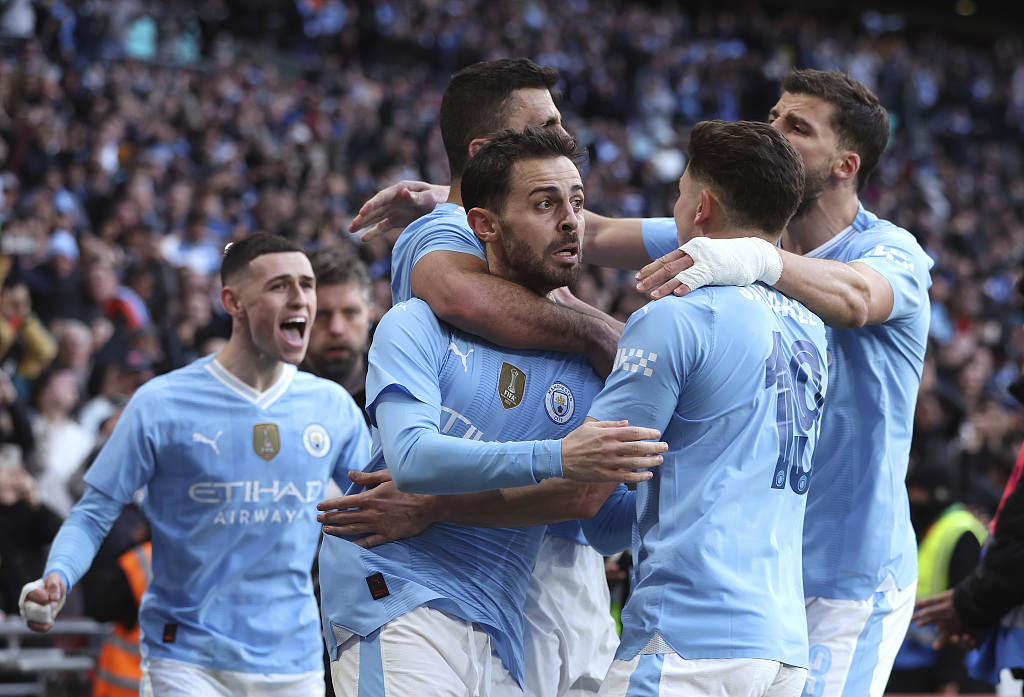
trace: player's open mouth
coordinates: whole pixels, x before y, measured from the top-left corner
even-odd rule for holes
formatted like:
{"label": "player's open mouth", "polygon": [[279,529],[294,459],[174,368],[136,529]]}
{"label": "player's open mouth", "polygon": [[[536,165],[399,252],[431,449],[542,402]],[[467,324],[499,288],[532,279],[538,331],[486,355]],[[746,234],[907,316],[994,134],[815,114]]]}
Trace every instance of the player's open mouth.
{"label": "player's open mouth", "polygon": [[579,246],[575,244],[557,249],[552,256],[553,256],[561,261],[574,262],[577,260],[579,251]]}
{"label": "player's open mouth", "polygon": [[296,345],[301,344],[304,338],[307,322],[306,318],[298,317],[286,319],[280,324],[280,328],[285,338]]}

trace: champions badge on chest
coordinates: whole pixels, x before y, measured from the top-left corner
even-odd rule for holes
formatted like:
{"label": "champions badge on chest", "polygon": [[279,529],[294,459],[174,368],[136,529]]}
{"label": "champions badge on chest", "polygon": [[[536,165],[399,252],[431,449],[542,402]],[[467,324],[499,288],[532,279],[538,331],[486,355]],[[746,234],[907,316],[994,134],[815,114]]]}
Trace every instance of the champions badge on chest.
{"label": "champions badge on chest", "polygon": [[503,361],[498,378],[497,390],[504,409],[511,409],[517,407],[521,403],[525,393],[526,375],[520,368]]}
{"label": "champions badge on chest", "polygon": [[278,426],[272,423],[260,423],[253,426],[253,448],[256,454],[263,460],[268,462],[274,458],[280,451],[280,438]]}

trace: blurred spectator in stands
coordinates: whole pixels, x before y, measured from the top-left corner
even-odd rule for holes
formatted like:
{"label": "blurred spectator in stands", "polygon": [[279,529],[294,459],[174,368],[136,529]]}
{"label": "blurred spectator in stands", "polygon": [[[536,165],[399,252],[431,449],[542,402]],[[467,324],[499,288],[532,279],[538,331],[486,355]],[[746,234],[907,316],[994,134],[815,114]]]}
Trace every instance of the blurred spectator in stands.
{"label": "blurred spectator in stands", "polygon": [[51,367],[65,369],[75,374],[81,395],[87,394],[89,379],[92,371],[93,353],[92,333],[85,323],[76,319],[57,320],[51,325],[54,336],[58,344],[58,353]]}
{"label": "blurred spectator in stands", "polygon": [[20,449],[16,444],[0,444],[0,609],[1,613],[17,615],[19,598],[21,586],[38,576],[38,570],[45,562],[48,547],[60,526],[63,519],[41,502],[36,482],[24,468]]}
{"label": "blurred spectator in stands", "polygon": [[82,428],[94,436],[98,436],[103,423],[121,408],[142,384],[154,376],[153,364],[149,356],[144,350],[134,348],[129,350],[118,360],[113,360],[99,366],[93,379],[98,392],[81,407],[78,420]]}
{"label": "blurred spectator in stands", "polygon": [[210,275],[219,269],[223,248],[212,241],[206,217],[201,211],[195,210],[189,214],[184,233],[179,237],[172,234],[165,237],[162,246],[163,255],[174,267],[186,267],[200,275]]}
{"label": "blurred spectator in stands", "polygon": [[0,445],[11,444],[19,446],[19,456],[27,460],[33,456],[35,448],[35,438],[28,413],[7,373],[0,369]]}
{"label": "blurred spectator in stands", "polygon": [[82,427],[72,416],[81,398],[75,375],[69,370],[58,369],[49,371],[40,376],[33,384],[31,404],[35,411],[32,418],[32,427],[36,442],[36,450],[29,469],[38,482],[41,500],[62,517],[66,517],[76,500],[68,488],[68,483],[90,453],[95,442],[95,436]]}
{"label": "blurred spectator in stands", "polygon": [[79,268],[80,253],[76,239],[68,230],[58,229],[51,234],[48,244],[46,261],[35,267],[30,278],[33,305],[42,321],[48,325],[55,319],[60,318],[84,319],[86,315],[82,297],[82,278]]}
{"label": "blurred spectator in stands", "polygon": [[21,395],[27,392],[28,383],[38,377],[57,355],[57,343],[33,311],[29,287],[18,272],[7,275],[0,290],[0,369],[8,371]]}
{"label": "blurred spectator in stands", "polygon": [[116,331],[124,332],[141,328],[150,323],[150,316],[146,305],[135,291],[119,282],[116,269],[112,264],[99,260],[89,267],[86,278],[86,288],[91,316],[103,317],[112,322]]}

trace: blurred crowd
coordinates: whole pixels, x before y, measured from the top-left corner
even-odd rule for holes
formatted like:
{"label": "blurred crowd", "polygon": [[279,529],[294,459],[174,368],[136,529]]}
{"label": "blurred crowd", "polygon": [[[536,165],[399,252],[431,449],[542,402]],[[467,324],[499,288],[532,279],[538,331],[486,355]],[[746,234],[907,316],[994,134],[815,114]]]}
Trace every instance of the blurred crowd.
{"label": "blurred crowd", "polygon": [[[686,8],[597,0],[497,3],[469,0],[264,0],[242,14],[231,2],[11,0],[0,13],[0,367],[0,610],[16,613],[18,588],[41,571],[44,539],[81,493],[80,476],[134,390],[147,379],[219,349],[231,327],[219,304],[219,258],[225,243],[257,231],[285,234],[309,249],[340,246],[369,265],[380,314],[390,305],[389,258],[393,235],[363,243],[347,229],[359,206],[376,191],[403,178],[446,183],[447,164],[435,122],[441,94],[452,72],[474,61],[521,55],[560,68],[563,121],[589,149],[588,206],[610,216],[670,216],[691,125],[707,118],[764,120],[777,95],[778,78],[793,67],[844,70],[876,91],[891,114],[891,144],[862,196],[865,207],[913,232],[934,260],[931,341],[918,407],[910,476],[926,482],[944,502],[962,501],[983,516],[993,511],[1024,435],[1018,389],[1024,352],[1024,298],[1016,286],[1024,253],[1024,39],[1006,36],[973,43],[915,27],[898,15],[817,16],[749,7],[704,14]],[[632,289],[632,274],[591,267],[573,290],[578,296],[623,319],[646,300]],[[30,540],[7,521],[38,519]]]}

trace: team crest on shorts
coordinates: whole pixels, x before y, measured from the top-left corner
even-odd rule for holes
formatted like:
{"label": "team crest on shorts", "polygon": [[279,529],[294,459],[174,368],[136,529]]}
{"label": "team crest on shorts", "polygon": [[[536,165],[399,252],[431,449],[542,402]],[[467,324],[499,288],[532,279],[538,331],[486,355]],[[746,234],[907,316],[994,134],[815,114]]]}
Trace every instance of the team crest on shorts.
{"label": "team crest on shorts", "polygon": [[519,406],[525,393],[526,375],[522,370],[511,364],[503,362],[499,373],[497,389],[504,409],[511,409]]}
{"label": "team crest on shorts", "polygon": [[321,458],[326,456],[330,450],[331,444],[330,438],[326,430],[322,425],[313,423],[307,426],[303,433],[303,444],[306,451],[312,456],[317,458]]}
{"label": "team crest on shorts", "polygon": [[555,382],[549,389],[545,396],[545,409],[547,414],[552,421],[558,425],[562,425],[568,422],[572,417],[574,413],[574,398],[570,389],[564,384],[560,382]]}
{"label": "team crest on shorts", "polygon": [[280,451],[280,438],[278,426],[272,423],[260,423],[253,426],[253,448],[255,452],[259,457],[268,462],[274,458]]}

